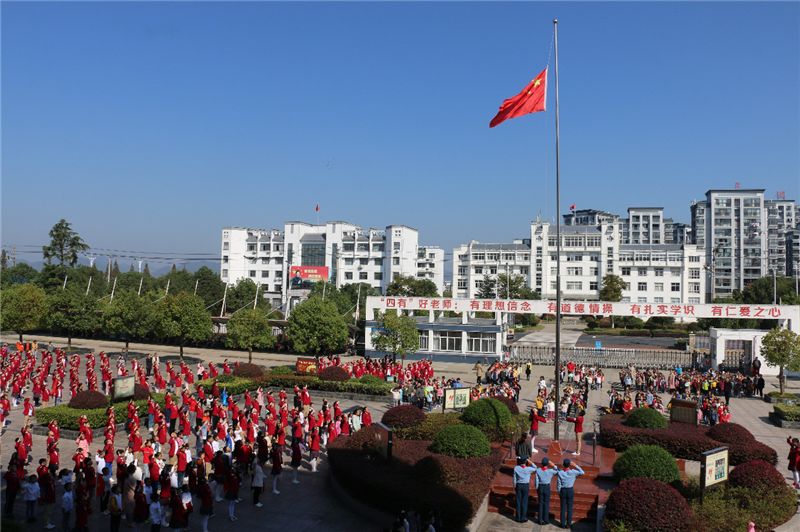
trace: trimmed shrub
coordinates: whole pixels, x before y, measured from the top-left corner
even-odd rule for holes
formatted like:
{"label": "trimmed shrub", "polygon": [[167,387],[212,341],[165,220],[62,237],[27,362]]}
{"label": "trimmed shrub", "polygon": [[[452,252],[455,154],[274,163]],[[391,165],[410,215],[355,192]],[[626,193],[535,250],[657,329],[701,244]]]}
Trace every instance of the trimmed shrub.
{"label": "trimmed shrub", "polygon": [[467,458],[488,456],[491,450],[489,441],[483,432],[479,429],[470,425],[462,424],[444,427],[435,437],[431,446],[431,451],[437,453],[460,458]]}
{"label": "trimmed shrub", "polygon": [[663,428],[667,428],[667,419],[659,412],[652,408],[638,408],[631,411],[625,419],[624,424],[631,427],[655,429]]}
{"label": "trimmed shrub", "polygon": [[382,384],[386,382],[385,380],[373,375],[367,374],[359,378],[358,382],[365,384],[374,385],[378,385]]}
{"label": "trimmed shrub", "polygon": [[726,443],[742,443],[755,441],[755,438],[747,429],[740,425],[733,423],[719,423],[709,428],[707,435],[714,440]]}
{"label": "trimmed shrub", "polygon": [[445,427],[462,424],[459,413],[455,412],[450,412],[446,413],[435,413],[427,414],[421,423],[412,427],[399,429],[395,429],[393,432],[394,437],[407,440],[433,440],[438,433]]}
{"label": "trimmed shrub", "polygon": [[[55,418],[61,428],[75,430],[79,428],[78,420],[81,415],[85,415],[91,427],[97,429],[104,427],[108,418],[106,412],[108,405],[101,408],[89,409],[72,408],[64,404],[56,406],[41,408],[35,411],[36,423],[45,425]],[[118,423],[124,423],[128,399],[112,404],[116,411]],[[140,416],[147,416],[147,399],[134,401]],[[152,397],[161,407],[164,403],[164,394],[152,393]]]}
{"label": "trimmed shrub", "polygon": [[143,385],[137,382],[134,387],[134,399],[135,401],[148,399],[150,396],[150,391],[148,387]]}
{"label": "trimmed shrub", "polygon": [[485,398],[472,402],[464,411],[461,417],[462,421],[481,429],[491,441],[503,441],[509,434],[513,426],[513,419],[511,413],[504,403],[492,398]]}
{"label": "trimmed shrub", "polygon": [[385,412],[382,418],[382,422],[386,425],[395,428],[406,428],[418,425],[424,421],[426,416],[418,407],[411,405],[402,405],[391,408]]}
{"label": "trimmed shrub", "polygon": [[766,492],[761,490],[728,485],[713,489],[704,494],[703,503],[698,500],[693,501],[692,505],[695,515],[692,530],[748,530],[748,522],[754,522],[757,530],[771,530],[793,518],[797,508],[797,497],[794,491],[785,484]]}
{"label": "trimmed shrub", "polygon": [[349,374],[345,369],[340,366],[330,366],[325,368],[319,372],[319,378],[324,381],[335,381],[340,382],[347,381],[351,378]]}
{"label": "trimmed shrub", "polygon": [[268,369],[269,373],[273,375],[295,375],[295,368],[291,366],[275,366]]}
{"label": "trimmed shrub", "polygon": [[776,451],[772,448],[763,443],[755,441],[750,441],[731,443],[727,444],[729,451],[729,458],[730,464],[736,466],[754,460],[762,460],[771,464],[776,465],[778,459]]}
{"label": "trimmed shrub", "polygon": [[85,390],[78,393],[69,401],[68,408],[79,409],[94,409],[107,407],[109,404],[109,397],[98,391]]}
{"label": "trimmed shrub", "polygon": [[689,424],[681,423],[673,423],[664,429],[641,429],[627,426],[623,424],[621,415],[607,415],[600,418],[600,441],[602,445],[613,448],[618,451],[623,451],[634,445],[641,444],[660,446],[669,452],[673,457],[699,461],[703,452],[720,446],[720,443],[706,436],[706,429]]}
{"label": "trimmed shrub", "polygon": [[518,415],[520,412],[517,403],[513,399],[503,396],[499,396],[494,398],[504,404],[508,408],[512,415]]}
{"label": "trimmed shrub", "polygon": [[606,504],[605,527],[609,529],[620,530],[619,526],[624,525],[625,529],[643,532],[687,532],[692,529],[691,525],[693,514],[687,502],[675,488],[658,480],[643,478],[634,478],[623,481],[611,493]]}
{"label": "trimmed shrub", "polygon": [[800,421],[800,406],[778,403],[773,406],[774,412],[782,419],[789,421]]}
{"label": "trimmed shrub", "polygon": [[729,477],[729,481],[731,485],[741,487],[769,491],[776,490],[786,485],[783,475],[772,465],[762,460],[753,460],[741,464],[733,468],[730,472]]}
{"label": "trimmed shrub", "polygon": [[614,475],[617,480],[624,480],[629,478],[644,477],[667,483],[673,483],[679,480],[680,476],[675,459],[663,448],[653,445],[635,445],[628,449],[618,457],[613,467]]}
{"label": "trimmed shrub", "polygon": [[232,371],[232,374],[237,377],[250,378],[257,378],[262,376],[264,372],[262,367],[258,365],[250,363],[240,363],[239,365],[234,367]]}

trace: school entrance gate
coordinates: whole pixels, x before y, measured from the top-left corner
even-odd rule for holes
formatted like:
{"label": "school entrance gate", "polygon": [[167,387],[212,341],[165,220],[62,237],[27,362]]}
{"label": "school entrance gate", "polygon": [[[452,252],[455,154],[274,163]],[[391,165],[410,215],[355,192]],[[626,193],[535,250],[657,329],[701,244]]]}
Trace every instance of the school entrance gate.
{"label": "school entrance gate", "polygon": [[[366,301],[365,353],[371,356],[381,356],[386,353],[377,352],[372,341],[372,332],[382,327],[381,314],[389,310],[410,314],[415,317],[420,335],[420,346],[417,352],[421,356],[454,355],[476,359],[502,357],[505,349],[505,333],[509,314],[556,314],[556,302],[545,300],[523,300],[369,296]],[[657,304],[593,301],[567,301],[560,304],[563,316],[593,316],[598,317],[631,316],[646,320],[652,317],[673,317],[679,322],[693,321],[699,318],[752,318],[777,320],[778,325],[800,334],[800,305]],[[562,347],[561,359],[596,364],[606,367],[623,367],[631,363],[641,366],[660,367],[688,366],[693,363],[691,353],[633,349],[601,349]],[[553,364],[555,347],[526,348],[518,347],[516,357],[531,357],[531,361],[543,364]]]}

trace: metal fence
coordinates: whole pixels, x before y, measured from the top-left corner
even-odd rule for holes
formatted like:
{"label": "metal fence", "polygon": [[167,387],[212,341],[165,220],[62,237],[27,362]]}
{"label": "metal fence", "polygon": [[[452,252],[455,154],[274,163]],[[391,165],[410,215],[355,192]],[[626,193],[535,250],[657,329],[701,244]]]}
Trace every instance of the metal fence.
{"label": "metal fence", "polygon": [[[684,351],[670,350],[620,349],[613,348],[598,349],[579,347],[561,348],[561,363],[571,360],[578,364],[606,368],[622,368],[631,365],[637,367],[667,369],[679,366],[684,367],[692,367],[694,360],[693,353]],[[555,347],[547,346],[515,346],[510,356],[513,361],[524,363],[529,362],[539,365],[554,365],[555,357]]]}

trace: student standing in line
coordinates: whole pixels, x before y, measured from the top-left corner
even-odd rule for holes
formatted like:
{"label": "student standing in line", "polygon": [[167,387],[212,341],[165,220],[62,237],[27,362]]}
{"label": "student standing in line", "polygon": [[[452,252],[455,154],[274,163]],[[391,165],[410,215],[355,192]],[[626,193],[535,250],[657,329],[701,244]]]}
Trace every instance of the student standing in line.
{"label": "student standing in line", "polygon": [[551,482],[553,478],[557,473],[556,468],[550,466],[550,462],[548,457],[544,457],[541,463],[541,467],[536,470],[536,484],[538,504],[538,524],[543,525],[549,524],[549,515],[551,491]]}
{"label": "student standing in line", "polygon": [[585,473],[577,464],[572,464],[568,458],[563,461],[563,468],[559,470],[557,474],[558,480],[558,486],[560,501],[560,522],[562,528],[570,528],[572,523],[573,508],[574,500],[574,484],[577,477]]}

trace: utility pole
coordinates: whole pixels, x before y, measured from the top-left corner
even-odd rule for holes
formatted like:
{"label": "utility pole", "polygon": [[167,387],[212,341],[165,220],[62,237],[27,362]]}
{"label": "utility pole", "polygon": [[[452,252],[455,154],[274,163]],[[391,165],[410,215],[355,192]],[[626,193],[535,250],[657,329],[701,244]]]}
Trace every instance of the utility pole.
{"label": "utility pole", "polygon": [[199,279],[197,279],[196,282],[194,290],[194,295],[196,295],[198,289],[199,283]]}
{"label": "utility pole", "polygon": [[65,290],[67,282],[68,276],[69,275],[65,275],[65,277],[62,288],[62,291]]}
{"label": "utility pole", "polygon": [[114,280],[113,287],[112,285],[112,290],[110,298],[110,302],[113,302],[114,295],[117,282],[117,277],[115,277]]}
{"label": "utility pole", "polygon": [[230,284],[226,283],[225,286],[220,315],[219,317],[223,317],[224,315],[226,304],[226,298],[229,285]]}
{"label": "utility pole", "polygon": [[168,281],[166,286],[165,297],[168,295],[170,286],[171,279],[168,278]]}
{"label": "utility pole", "polygon": [[141,296],[141,292],[143,283],[143,277],[140,277],[140,281],[138,290],[137,295],[138,296],[140,297]]}
{"label": "utility pole", "polygon": [[85,295],[87,295],[88,297],[89,292],[92,282],[93,277],[91,276],[90,276],[88,281],[86,290]]}
{"label": "utility pole", "polygon": [[258,293],[260,285],[260,283],[257,283],[256,286],[256,290],[253,305],[253,309],[255,310],[257,306],[258,297]]}

